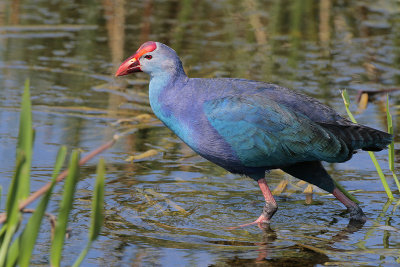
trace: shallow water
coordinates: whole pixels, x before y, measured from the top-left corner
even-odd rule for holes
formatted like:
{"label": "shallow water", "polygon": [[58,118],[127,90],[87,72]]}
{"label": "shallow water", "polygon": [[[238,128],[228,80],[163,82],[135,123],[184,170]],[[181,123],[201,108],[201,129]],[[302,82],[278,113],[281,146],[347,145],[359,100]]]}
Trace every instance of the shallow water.
{"label": "shallow water", "polygon": [[[135,51],[143,41],[156,40],[171,45],[182,58],[187,73],[192,77],[237,77],[274,82],[309,94],[345,114],[339,90],[347,88],[354,104],[358,90],[375,90],[399,87],[400,79],[400,6],[393,1],[241,1],[132,1],[114,0],[82,4],[78,1],[63,2],[33,1],[8,1],[0,4],[0,182],[3,189],[1,200],[2,209],[14,166],[20,97],[25,79],[30,78],[36,135],[32,176],[32,192],[49,180],[59,145],[90,151],[110,139],[114,134],[128,129],[132,131],[103,155],[107,162],[107,177],[105,202],[106,216],[103,232],[85,260],[84,266],[253,266],[368,265],[396,266],[400,258],[400,223],[398,209],[387,203],[386,195],[367,153],[361,151],[346,163],[325,165],[329,172],[359,199],[369,221],[359,230],[348,225],[348,217],[344,209],[333,197],[317,189],[310,203],[302,192],[307,186],[278,171],[269,172],[267,181],[274,189],[283,178],[289,181],[289,189],[276,197],[279,207],[268,232],[252,227],[231,231],[224,228],[254,220],[262,210],[263,200],[255,181],[231,174],[197,156],[153,116],[148,105],[146,75],[141,74],[115,79],[113,73],[120,62]],[[63,265],[70,265],[78,256],[86,240],[96,159],[83,167],[70,224],[72,235],[65,247]],[[387,128],[383,100],[379,95],[356,117],[358,121],[380,129]],[[48,264],[49,225],[44,224],[32,265]],[[392,93],[390,102],[396,126],[399,101],[398,94]],[[129,162],[124,161],[131,155],[138,155],[151,149],[157,152],[153,156]],[[151,119],[124,124],[116,121],[150,113]],[[387,151],[376,153],[386,175],[391,176],[387,166]],[[63,190],[59,187],[48,211],[56,214],[57,202]],[[396,184],[390,180],[393,191]]]}

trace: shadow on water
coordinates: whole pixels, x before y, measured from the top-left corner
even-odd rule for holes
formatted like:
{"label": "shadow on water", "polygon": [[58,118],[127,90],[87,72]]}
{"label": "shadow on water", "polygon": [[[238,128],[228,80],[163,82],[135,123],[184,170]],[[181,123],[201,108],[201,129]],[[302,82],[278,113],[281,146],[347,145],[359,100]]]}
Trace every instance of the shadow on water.
{"label": "shadow on water", "polygon": [[258,255],[256,259],[244,259],[237,256],[229,259],[218,260],[215,264],[209,265],[212,266],[255,266],[314,266],[317,264],[323,264],[329,261],[329,257],[323,253],[322,253],[320,249],[311,248],[303,245],[297,244],[283,248],[291,252],[277,258],[276,251],[283,249],[278,246],[274,246],[274,242],[278,239],[277,233],[269,227],[262,230],[262,240],[258,243],[252,244],[248,244],[241,242],[218,241],[210,242],[218,245],[241,246],[250,246],[252,245],[257,247]]}
{"label": "shadow on water", "polygon": [[[141,74],[123,79],[114,79],[112,75],[120,62],[135,51],[141,43],[150,39],[167,43],[176,49],[190,77],[239,77],[272,82],[304,92],[345,113],[339,90],[347,87],[353,100],[359,90],[376,90],[400,87],[400,6],[394,1],[290,1],[268,0],[223,1],[163,0],[129,1],[122,0],[53,2],[39,0],[0,2],[0,184],[3,188],[2,206],[13,171],[19,100],[25,77],[31,78],[34,124],[36,135],[32,176],[32,191],[46,183],[59,145],[90,150],[107,140],[116,132],[131,131],[104,155],[108,163],[105,201],[106,217],[103,233],[88,255],[85,266],[253,266],[376,265],[394,265],[400,262],[400,225],[396,203],[387,203],[381,184],[367,154],[361,152],[344,164],[325,164],[328,172],[358,198],[369,220],[362,228],[348,223],[347,214],[331,195],[313,188],[311,196],[306,185],[279,172],[271,172],[266,179],[273,189],[283,180],[288,180],[286,191],[276,194],[279,209],[267,231],[262,231],[255,226],[228,232],[225,227],[252,221],[262,210],[262,195],[252,180],[230,174],[196,155],[154,117],[148,103],[148,77]],[[72,235],[64,253],[65,265],[72,263],[81,250],[90,217],[90,194],[94,177],[90,174],[94,166],[89,163],[83,170],[71,223]],[[380,129],[386,129],[385,103],[378,95],[357,118],[359,122]],[[48,232],[43,229],[32,265],[48,264]],[[399,102],[398,93],[394,92],[390,94],[394,125],[398,125]],[[386,151],[376,154],[388,176]],[[48,211],[56,212],[58,207],[54,201]],[[55,195],[56,199],[62,192],[59,188]],[[396,157],[400,153],[396,144]]]}

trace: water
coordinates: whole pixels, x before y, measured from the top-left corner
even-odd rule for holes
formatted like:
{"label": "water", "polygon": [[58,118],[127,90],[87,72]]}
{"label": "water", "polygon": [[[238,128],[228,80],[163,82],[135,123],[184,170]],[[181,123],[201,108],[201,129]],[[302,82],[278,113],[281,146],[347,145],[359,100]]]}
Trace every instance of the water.
{"label": "water", "polygon": [[[133,1],[116,0],[91,2],[5,1],[0,5],[0,183],[4,190],[1,199],[2,209],[14,167],[20,97],[25,79],[30,78],[36,134],[32,175],[32,192],[49,180],[59,145],[90,151],[110,139],[114,133],[129,129],[133,132],[122,139],[102,156],[107,160],[107,177],[105,202],[106,216],[103,232],[84,262],[84,266],[253,266],[260,266],[369,265],[396,266],[399,260],[399,212],[391,205],[385,206],[386,195],[367,153],[359,153],[346,163],[326,165],[329,172],[358,198],[369,220],[361,230],[348,227],[348,218],[342,206],[331,196],[317,190],[310,204],[302,192],[306,186],[280,172],[272,171],[268,176],[268,183],[274,189],[283,178],[289,181],[288,190],[276,197],[279,207],[268,232],[254,227],[230,231],[223,228],[255,220],[262,210],[263,200],[255,181],[229,173],[197,156],[153,116],[148,106],[146,74],[139,74],[116,79],[112,76],[119,64],[146,40],[157,40],[171,45],[182,58],[187,73],[192,77],[237,77],[274,82],[306,93],[345,113],[339,90],[347,87],[353,103],[358,90],[375,90],[399,87],[400,79],[399,19],[400,7],[395,1],[266,1],[247,0],[237,3],[233,1]],[[70,224],[72,234],[65,247],[63,264],[67,266],[77,258],[86,240],[96,159],[83,167]],[[358,121],[380,129],[386,129],[384,103],[379,95],[364,111],[356,116]],[[45,223],[39,238],[32,265],[48,265],[49,225]],[[157,152],[153,156],[129,162],[124,160],[152,149]],[[59,186],[48,211],[55,214],[62,190]],[[118,124],[114,122],[149,113],[150,119]],[[394,92],[390,97],[396,126],[399,100]],[[389,178],[387,155],[384,151],[376,154]],[[396,189],[394,182],[390,181],[391,188]]]}

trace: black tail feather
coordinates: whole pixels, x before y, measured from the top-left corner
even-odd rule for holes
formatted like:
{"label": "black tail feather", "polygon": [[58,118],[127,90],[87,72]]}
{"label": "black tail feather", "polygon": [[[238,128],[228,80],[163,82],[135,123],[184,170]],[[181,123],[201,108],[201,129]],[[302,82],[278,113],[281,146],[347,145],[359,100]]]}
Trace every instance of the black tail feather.
{"label": "black tail feather", "polygon": [[370,127],[358,124],[341,125],[320,123],[321,126],[333,133],[342,140],[343,140],[350,149],[350,150],[354,150],[361,149],[367,151],[380,151],[386,148],[391,143],[393,136],[385,132],[371,128]]}

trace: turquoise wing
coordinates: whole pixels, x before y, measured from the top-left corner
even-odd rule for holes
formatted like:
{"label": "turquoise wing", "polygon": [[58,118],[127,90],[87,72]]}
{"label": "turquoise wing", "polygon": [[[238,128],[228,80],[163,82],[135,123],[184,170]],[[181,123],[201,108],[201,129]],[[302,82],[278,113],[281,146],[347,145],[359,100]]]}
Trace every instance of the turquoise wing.
{"label": "turquoise wing", "polygon": [[207,118],[210,123],[224,140],[232,147],[238,157],[245,166],[254,167],[277,167],[305,161],[317,161],[339,162],[347,160],[349,155],[349,149],[343,141],[328,130],[314,122],[304,115],[295,112],[283,105],[265,98],[265,96],[256,94],[243,96],[239,95],[206,101],[203,107]]}

